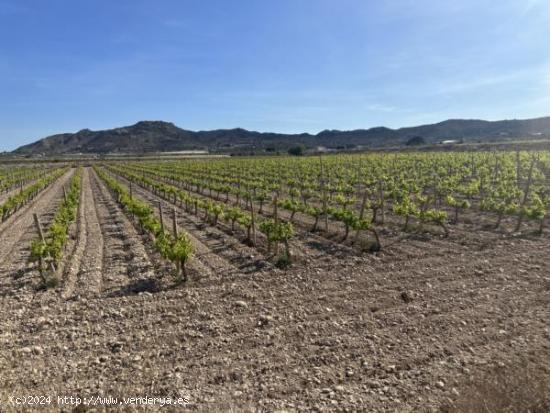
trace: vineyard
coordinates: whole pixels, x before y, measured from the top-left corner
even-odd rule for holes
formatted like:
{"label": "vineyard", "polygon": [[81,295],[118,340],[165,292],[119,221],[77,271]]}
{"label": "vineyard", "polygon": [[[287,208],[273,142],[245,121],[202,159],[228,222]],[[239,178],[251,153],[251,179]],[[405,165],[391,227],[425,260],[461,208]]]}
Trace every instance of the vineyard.
{"label": "vineyard", "polygon": [[[234,158],[48,164],[0,165],[0,295],[3,318],[0,322],[0,367],[3,396],[24,389],[65,394],[67,388],[94,393],[149,392],[175,395],[183,388],[191,395],[193,410],[206,411],[241,409],[343,411],[371,410],[410,411],[435,406],[460,394],[463,382],[495,365],[516,364],[521,357],[549,359],[550,250],[550,152],[516,152],[382,153],[312,157]],[[108,384],[103,377],[117,378]]]}

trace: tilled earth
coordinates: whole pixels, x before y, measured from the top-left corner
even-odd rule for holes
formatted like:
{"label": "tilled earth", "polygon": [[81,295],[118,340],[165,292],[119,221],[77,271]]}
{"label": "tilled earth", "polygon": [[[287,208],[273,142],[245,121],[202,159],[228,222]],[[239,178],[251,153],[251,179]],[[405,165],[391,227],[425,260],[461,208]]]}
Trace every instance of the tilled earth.
{"label": "tilled earth", "polygon": [[[437,411],[440,405],[460,396],[463,384],[498,366],[514,366],[528,354],[530,362],[550,374],[550,245],[548,237],[522,236],[463,229],[451,232],[450,238],[421,235],[390,244],[379,254],[362,254],[318,236],[300,232],[292,244],[297,262],[288,269],[277,269],[264,254],[241,243],[239,237],[211,226],[177,208],[178,222],[189,232],[198,254],[191,264],[191,282],[175,286],[170,268],[155,256],[147,239],[141,235],[91,169],[83,171],[83,204],[67,250],[68,261],[60,273],[61,282],[57,290],[38,290],[38,273],[28,261],[28,247],[33,236],[32,212],[50,217],[62,196],[62,185],[70,180],[70,173],[0,227],[1,257],[0,332],[0,411],[248,411],[381,411],[402,412]],[[188,406],[57,406],[57,396],[99,397],[188,397]],[[30,395],[56,398],[50,406],[13,405],[9,397]],[[144,189],[135,189],[137,196],[150,202],[161,200]]]}

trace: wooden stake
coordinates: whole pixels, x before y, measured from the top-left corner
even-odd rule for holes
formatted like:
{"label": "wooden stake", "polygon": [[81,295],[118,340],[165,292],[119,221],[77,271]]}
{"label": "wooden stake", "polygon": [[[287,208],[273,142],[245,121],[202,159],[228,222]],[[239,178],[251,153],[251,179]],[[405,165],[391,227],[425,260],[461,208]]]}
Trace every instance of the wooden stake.
{"label": "wooden stake", "polygon": [[278,222],[278,199],[277,194],[274,199],[274,219],[276,225]]}
{"label": "wooden stake", "polygon": [[[36,213],[34,213],[33,216],[34,221],[37,232],[42,243],[45,243],[45,239],[43,231],[38,217]],[[46,284],[47,280],[45,275],[42,269],[43,269],[43,258],[39,256],[39,260],[40,274],[43,282]],[[52,271],[56,271],[53,263],[50,263]]]}
{"label": "wooden stake", "polygon": [[34,222],[39,236],[42,242],[45,242],[45,240],[42,228],[38,217],[36,213],[34,213],[33,216]]}
{"label": "wooden stake", "polygon": [[319,157],[320,161],[320,166],[321,184],[322,188],[323,206],[323,210],[325,226],[325,231],[328,232],[328,219],[327,200],[325,184],[322,157],[321,156]]}
{"label": "wooden stake", "polygon": [[[532,182],[533,169],[535,164],[536,159],[534,155],[532,157],[527,180],[526,187],[524,191],[522,202],[520,208],[521,212],[527,203],[529,195]],[[519,231],[523,222],[523,214],[520,212],[515,229],[515,233]]]}
{"label": "wooden stake", "polygon": [[[172,216],[173,220],[173,235],[175,240],[177,240],[178,236],[177,212],[175,207],[174,207]],[[182,270],[182,263],[178,260],[176,263],[176,270],[178,277]]]}
{"label": "wooden stake", "polygon": [[[278,226],[278,201],[277,196],[275,196],[274,201],[274,216],[275,228],[279,227]],[[276,242],[275,245],[275,254],[278,255],[279,253],[279,242]]]}
{"label": "wooden stake", "polygon": [[177,212],[175,208],[173,210],[173,233],[175,238],[179,237],[178,236],[178,231],[177,216]]}
{"label": "wooden stake", "polygon": [[361,221],[364,217],[366,203],[367,199],[367,195],[368,195],[366,190],[365,188],[363,195],[363,197],[361,205],[359,218]]}
{"label": "wooden stake", "polygon": [[158,203],[158,205],[160,218],[161,228],[164,233],[165,226],[164,228],[163,212],[162,205],[161,201],[160,200]]}
{"label": "wooden stake", "polygon": [[[362,221],[364,217],[365,209],[367,198],[367,192],[366,187],[363,194],[363,197],[359,216],[359,220]],[[357,229],[353,243],[354,241],[354,243],[358,240],[361,229]]]}
{"label": "wooden stake", "polygon": [[520,152],[518,148],[516,151],[516,163],[517,187],[520,188],[521,186],[521,165]]}
{"label": "wooden stake", "polygon": [[252,197],[251,196],[249,197],[250,201],[251,218],[252,226],[252,242],[255,247],[256,244],[256,236],[255,221],[254,206],[252,201]]}

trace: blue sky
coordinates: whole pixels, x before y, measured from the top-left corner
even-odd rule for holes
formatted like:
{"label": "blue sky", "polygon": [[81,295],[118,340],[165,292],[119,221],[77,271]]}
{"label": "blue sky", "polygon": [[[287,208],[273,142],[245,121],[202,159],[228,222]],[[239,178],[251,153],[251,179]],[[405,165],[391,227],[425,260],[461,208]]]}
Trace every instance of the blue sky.
{"label": "blue sky", "polygon": [[129,125],[141,120],[165,120],[193,130],[239,127],[263,131],[315,133],[324,129],[350,129],[380,126],[398,127],[439,121],[449,118],[525,118],[550,115],[550,3],[546,0],[265,0],[150,0],[0,0],[0,150],[9,150],[53,133]]}

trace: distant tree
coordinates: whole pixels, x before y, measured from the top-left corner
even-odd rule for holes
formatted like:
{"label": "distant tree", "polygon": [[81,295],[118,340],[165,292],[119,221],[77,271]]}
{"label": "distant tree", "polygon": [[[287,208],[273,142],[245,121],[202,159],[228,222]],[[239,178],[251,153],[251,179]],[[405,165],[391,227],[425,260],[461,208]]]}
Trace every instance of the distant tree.
{"label": "distant tree", "polygon": [[423,137],[419,136],[415,136],[411,138],[406,142],[407,147],[408,146],[414,146],[425,145],[426,143],[425,139]]}
{"label": "distant tree", "polygon": [[302,145],[297,145],[299,146],[291,147],[288,151],[288,152],[290,155],[297,156],[303,156],[305,151],[305,147]]}

